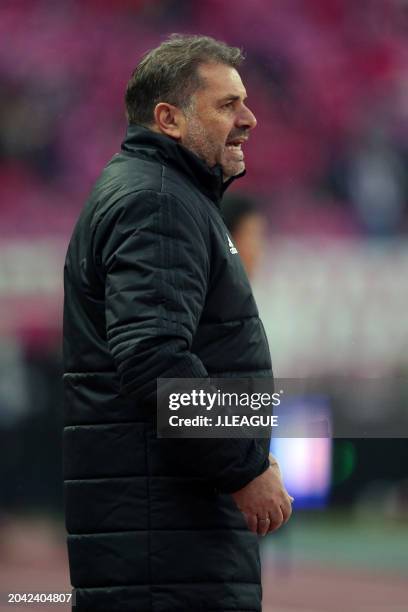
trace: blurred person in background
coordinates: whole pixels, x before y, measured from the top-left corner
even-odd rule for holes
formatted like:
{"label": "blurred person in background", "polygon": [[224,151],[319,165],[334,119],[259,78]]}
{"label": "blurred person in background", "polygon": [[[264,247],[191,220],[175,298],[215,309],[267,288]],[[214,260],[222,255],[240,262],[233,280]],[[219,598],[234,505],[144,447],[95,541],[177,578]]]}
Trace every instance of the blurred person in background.
{"label": "blurred person in background", "polygon": [[269,440],[241,439],[157,439],[155,423],[157,378],[256,377],[272,376],[269,351],[247,276],[219,211],[220,201],[227,186],[246,171],[242,148],[257,120],[246,105],[246,92],[237,70],[243,58],[241,51],[205,36],[174,36],[145,55],[128,82],[126,100],[129,128],[121,150],[104,169],[76,225],[66,257],[64,322],[65,416],[64,447],[65,506],[70,570],[77,610],[204,611],[261,611],[261,578],[257,537],[278,529],[291,516],[291,499],[284,487],[277,464],[269,459]]}
{"label": "blurred person in background", "polygon": [[[240,255],[241,260],[246,270],[249,280],[253,279],[265,249],[266,218],[260,210],[257,200],[251,195],[239,192],[233,192],[224,196],[221,207],[222,215],[225,223],[231,234],[234,243]],[[290,562],[290,550],[287,545],[288,530],[278,531],[280,537],[284,538],[285,547],[280,546],[279,555],[279,571],[288,569]],[[280,470],[279,464],[276,457],[270,453],[270,463]],[[264,546],[262,546],[263,540],[260,541],[261,560],[263,561]]]}
{"label": "blurred person in background", "polygon": [[263,252],[265,244],[265,218],[259,210],[255,199],[245,194],[235,193],[225,195],[222,201],[222,215],[227,227],[230,232],[243,264],[245,268],[249,279],[252,279],[255,273]]}

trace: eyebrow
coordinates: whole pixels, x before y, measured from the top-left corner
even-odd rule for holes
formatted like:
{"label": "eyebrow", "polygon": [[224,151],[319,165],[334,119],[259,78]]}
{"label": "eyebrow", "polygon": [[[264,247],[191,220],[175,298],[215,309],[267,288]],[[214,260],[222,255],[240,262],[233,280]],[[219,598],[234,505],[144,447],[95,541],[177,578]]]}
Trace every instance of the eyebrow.
{"label": "eyebrow", "polygon": [[[229,94],[231,95],[224,96],[221,100],[220,98],[219,103],[221,103],[229,101],[237,101],[241,99],[241,97],[237,95],[233,94]],[[244,103],[247,99],[247,96],[246,95],[243,99]]]}

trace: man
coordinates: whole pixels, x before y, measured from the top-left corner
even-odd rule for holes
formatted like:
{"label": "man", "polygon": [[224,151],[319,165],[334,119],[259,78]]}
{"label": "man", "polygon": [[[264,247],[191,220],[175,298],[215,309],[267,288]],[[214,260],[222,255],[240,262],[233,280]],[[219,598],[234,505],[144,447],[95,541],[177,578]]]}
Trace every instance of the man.
{"label": "man", "polygon": [[207,37],[174,36],[143,57],[129,81],[126,96],[129,129],[121,150],[104,169],[75,227],[66,258],[65,277],[64,344],[66,520],[70,569],[77,610],[160,612],[189,612],[219,610],[261,610],[260,568],[257,537],[277,528],[291,516],[290,502],[277,469],[269,466],[267,441],[242,439],[228,440],[174,440],[157,438],[154,420],[157,378],[194,378],[234,376],[271,376],[271,363],[265,335],[244,269],[229,237],[219,211],[221,197],[228,184],[245,170],[242,146],[257,121],[246,105],[246,92],[237,71],[242,52]]}

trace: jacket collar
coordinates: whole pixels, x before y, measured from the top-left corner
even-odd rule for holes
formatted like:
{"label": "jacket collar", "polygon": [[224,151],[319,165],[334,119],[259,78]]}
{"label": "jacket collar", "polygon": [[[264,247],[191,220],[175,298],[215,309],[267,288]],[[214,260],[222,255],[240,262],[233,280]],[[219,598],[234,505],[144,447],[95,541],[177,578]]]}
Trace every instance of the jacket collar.
{"label": "jacket collar", "polygon": [[163,164],[174,168],[185,175],[208,197],[218,206],[225,191],[232,182],[245,174],[245,170],[237,176],[231,178],[224,182],[221,165],[217,164],[212,169],[199,157],[170,137],[155,132],[139,125],[128,125],[126,137],[122,144],[122,150],[133,153],[138,156],[156,160]]}

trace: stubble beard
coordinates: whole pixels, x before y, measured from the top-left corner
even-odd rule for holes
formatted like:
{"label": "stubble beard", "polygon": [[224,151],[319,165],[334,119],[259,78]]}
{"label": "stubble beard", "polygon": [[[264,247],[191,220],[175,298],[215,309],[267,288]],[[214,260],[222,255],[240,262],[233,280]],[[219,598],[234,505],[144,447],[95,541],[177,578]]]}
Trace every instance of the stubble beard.
{"label": "stubble beard", "polygon": [[225,181],[234,176],[241,173],[245,168],[244,162],[230,161],[225,160],[225,156],[224,145],[216,146],[212,143],[203,126],[199,120],[190,118],[188,128],[188,132],[182,143],[187,148],[195,154],[206,163],[209,168],[213,168],[217,163],[221,165],[223,172],[223,180]]}

